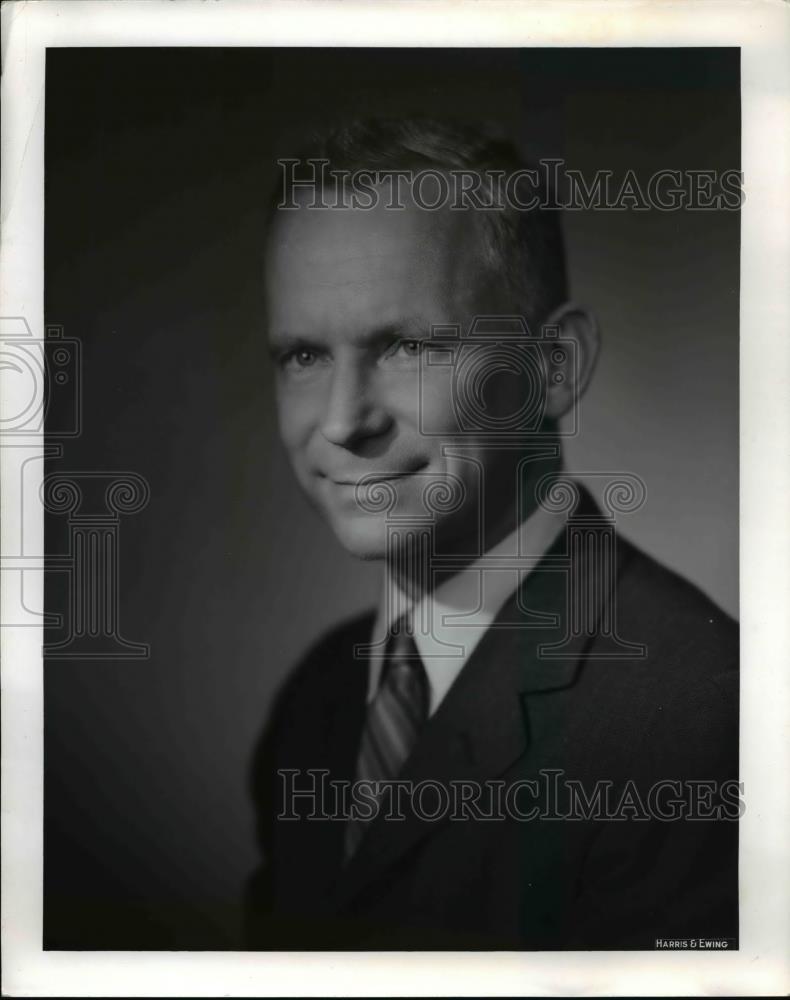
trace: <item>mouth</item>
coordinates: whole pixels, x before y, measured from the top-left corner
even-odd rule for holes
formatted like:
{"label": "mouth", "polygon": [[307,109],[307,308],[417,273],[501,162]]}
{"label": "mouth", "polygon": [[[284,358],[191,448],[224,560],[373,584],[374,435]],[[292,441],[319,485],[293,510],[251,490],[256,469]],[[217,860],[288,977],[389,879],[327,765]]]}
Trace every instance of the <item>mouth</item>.
{"label": "mouth", "polygon": [[363,473],[356,477],[342,478],[329,477],[334,484],[340,486],[371,486],[383,482],[387,482],[402,479],[413,475],[417,470],[403,471],[405,472],[380,474],[374,473]]}

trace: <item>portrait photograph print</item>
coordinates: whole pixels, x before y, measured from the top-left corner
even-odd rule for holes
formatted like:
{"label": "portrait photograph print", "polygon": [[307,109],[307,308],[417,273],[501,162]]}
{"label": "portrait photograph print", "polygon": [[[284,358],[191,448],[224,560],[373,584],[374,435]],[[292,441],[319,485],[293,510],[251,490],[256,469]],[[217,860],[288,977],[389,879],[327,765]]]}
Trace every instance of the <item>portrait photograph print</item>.
{"label": "portrait photograph print", "polygon": [[342,11],[342,4],[4,4],[2,326],[4,857],[4,991],[11,995],[236,995],[392,993],[785,995],[790,986],[788,832],[788,232],[790,16],[774,3],[690,5],[622,5],[634,22],[595,33],[606,5],[574,5],[508,4],[411,5],[378,4]]}

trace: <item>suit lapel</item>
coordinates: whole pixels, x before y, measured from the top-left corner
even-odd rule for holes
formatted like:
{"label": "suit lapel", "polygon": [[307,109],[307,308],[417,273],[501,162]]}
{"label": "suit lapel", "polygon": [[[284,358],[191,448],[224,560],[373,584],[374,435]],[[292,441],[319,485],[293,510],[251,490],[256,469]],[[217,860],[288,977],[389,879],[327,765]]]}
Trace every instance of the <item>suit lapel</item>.
{"label": "suit lapel", "polygon": [[327,697],[332,707],[326,731],[325,758],[333,779],[344,780],[354,780],[359,746],[366,713],[369,670],[367,661],[354,655],[354,648],[369,641],[375,615],[366,616],[349,634],[340,658],[327,673]]}
{"label": "suit lapel", "polygon": [[[583,627],[571,631],[570,594],[575,582],[597,572],[590,550],[583,546],[567,548],[568,532],[561,534],[542,561],[510,599],[480,641],[419,740],[399,777],[410,782],[432,781],[447,785],[458,780],[481,781],[502,775],[529,748],[530,740],[542,732],[541,719],[546,713],[552,692],[564,690],[575,681],[586,647],[613,589],[616,571],[588,588],[589,602]],[[381,816],[374,820],[338,885],[340,902],[348,900],[441,825],[441,821],[429,822],[407,811],[405,821],[387,821]],[[601,516],[590,496],[585,495],[577,513],[591,521]]]}
{"label": "suit lapel", "polygon": [[[374,619],[371,614],[352,626],[328,652],[320,674],[320,687],[312,695],[313,710],[300,716],[300,726],[292,728],[287,736],[292,748],[282,756],[288,767],[303,771],[305,784],[308,774],[328,771],[324,805],[331,812],[340,807],[328,782],[349,782],[354,780],[359,745],[365,718],[368,680],[368,664],[354,655],[354,646],[369,641]],[[306,818],[310,810],[309,801],[305,798],[291,807],[303,812],[304,824],[280,824],[286,852],[300,873],[309,870],[320,897],[334,880],[343,860],[344,823],[332,820],[309,822]]]}

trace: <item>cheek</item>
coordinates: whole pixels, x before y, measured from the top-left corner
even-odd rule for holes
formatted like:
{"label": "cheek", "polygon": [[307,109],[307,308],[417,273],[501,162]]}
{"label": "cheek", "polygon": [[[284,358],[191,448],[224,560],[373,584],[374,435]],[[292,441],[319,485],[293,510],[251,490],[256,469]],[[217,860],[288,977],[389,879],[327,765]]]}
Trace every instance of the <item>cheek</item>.
{"label": "cheek", "polygon": [[290,389],[278,388],[276,396],[278,422],[281,439],[288,452],[292,455],[301,451],[306,445],[309,440],[316,421],[317,408],[310,394],[303,392],[296,392]]}
{"label": "cheek", "polygon": [[429,367],[423,369],[422,379],[410,399],[410,413],[417,416],[415,422],[420,432],[428,436],[457,433],[459,428],[450,369]]}

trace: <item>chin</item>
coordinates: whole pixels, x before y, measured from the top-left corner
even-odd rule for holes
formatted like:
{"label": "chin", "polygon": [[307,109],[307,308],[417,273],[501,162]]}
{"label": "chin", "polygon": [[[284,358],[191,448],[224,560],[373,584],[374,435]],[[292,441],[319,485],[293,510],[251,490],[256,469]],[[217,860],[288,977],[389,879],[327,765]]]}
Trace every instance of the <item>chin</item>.
{"label": "chin", "polygon": [[[405,540],[411,533],[409,523],[394,523],[384,515],[359,515],[351,517],[329,517],[328,521],[342,547],[350,554],[357,558],[370,561],[386,559],[393,551],[387,546],[408,544]],[[433,550],[437,540],[436,530],[440,531],[438,538],[443,538],[440,525],[433,524],[433,532],[429,544]],[[400,531],[393,537],[387,529],[400,526]]]}
{"label": "chin", "polygon": [[335,535],[343,548],[350,554],[359,559],[372,561],[385,559],[387,552],[387,532],[385,519],[373,516],[356,516],[351,518],[331,518],[330,523]]}

